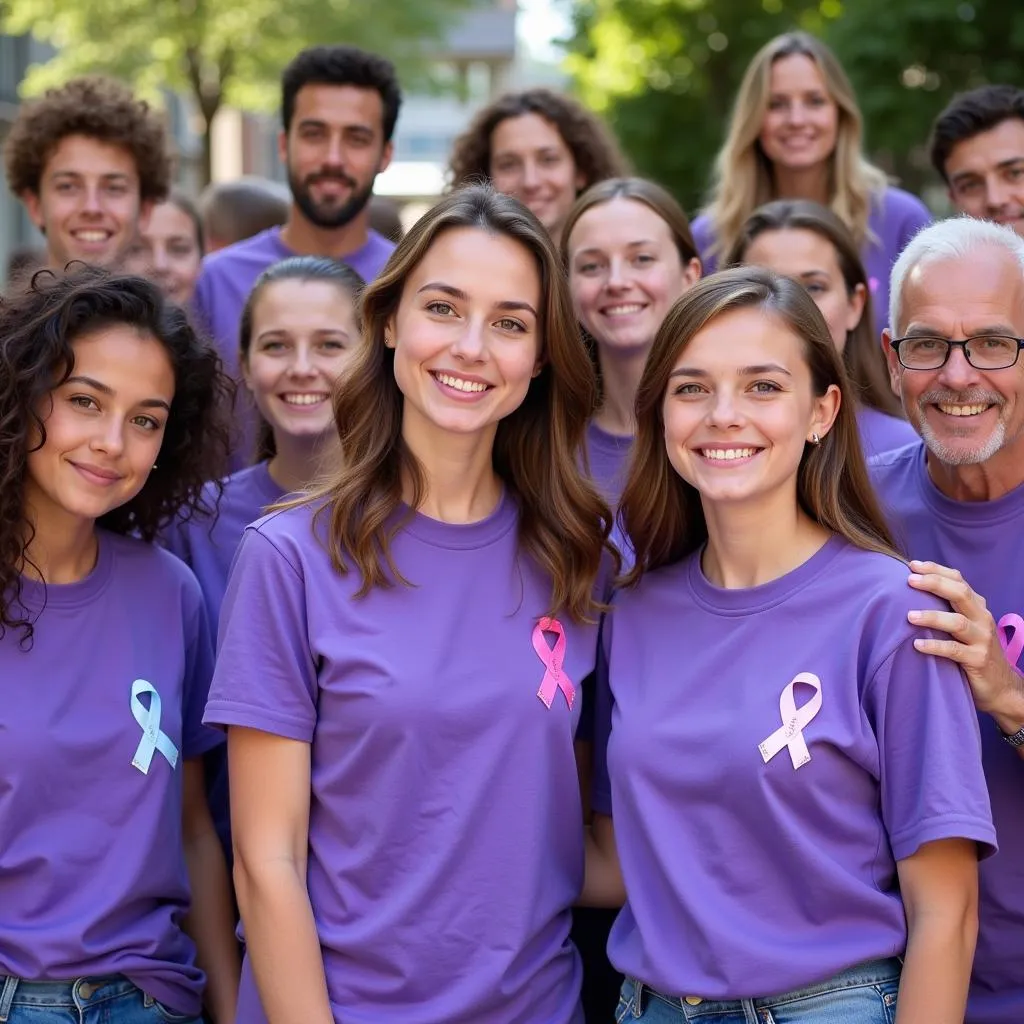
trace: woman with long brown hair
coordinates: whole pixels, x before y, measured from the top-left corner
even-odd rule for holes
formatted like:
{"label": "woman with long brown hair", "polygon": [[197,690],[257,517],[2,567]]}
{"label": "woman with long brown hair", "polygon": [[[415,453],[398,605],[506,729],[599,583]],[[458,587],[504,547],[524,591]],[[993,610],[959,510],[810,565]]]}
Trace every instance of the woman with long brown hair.
{"label": "woman with long brown hair", "polygon": [[586,899],[621,899],[619,864],[627,901],[610,934],[610,960],[626,975],[618,1017],[681,1024],[695,1008],[721,1024],[780,1019],[809,1023],[962,1022],[977,926],[977,861],[994,843],[976,715],[957,667],[919,654],[908,615],[918,604],[869,486],[846,376],[822,316],[802,285],[761,268],[741,266],[704,281],[681,299],[666,318],[649,357],[638,395],[636,451],[620,509],[636,558],[606,622],[598,707],[598,736],[611,736],[598,766]]}
{"label": "woman with long brown hair", "polygon": [[902,406],[890,388],[885,360],[874,326],[871,294],[867,274],[851,234],[840,219],[827,208],[808,200],[779,200],[758,208],[745,222],[738,240],[726,259],[729,266],[743,263],[760,265],[789,276],[802,283],[822,313],[834,343],[843,360],[850,381],[862,449],[866,457],[917,442],[918,436],[902,414]]}
{"label": "woman with long brown hair", "polygon": [[229,583],[207,721],[227,725],[237,892],[247,943],[238,1020],[465,1022],[579,1024],[580,961],[569,939],[570,909],[582,885],[583,830],[573,744],[584,678],[594,669],[610,513],[577,469],[584,433],[597,394],[593,370],[578,337],[559,259],[540,223],[516,201],[477,185],[447,196],[410,230],[364,298],[364,344],[336,393],[334,407],[344,471],[246,531]]}

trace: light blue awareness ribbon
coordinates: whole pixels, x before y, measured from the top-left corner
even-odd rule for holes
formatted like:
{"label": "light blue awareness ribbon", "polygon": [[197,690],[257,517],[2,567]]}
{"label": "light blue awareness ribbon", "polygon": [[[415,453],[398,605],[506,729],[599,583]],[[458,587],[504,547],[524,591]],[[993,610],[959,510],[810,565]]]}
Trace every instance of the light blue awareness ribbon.
{"label": "light blue awareness ribbon", "polygon": [[[131,697],[131,712],[144,733],[133,756],[132,765],[144,774],[147,774],[155,751],[159,751],[165,758],[173,769],[176,765],[178,757],[178,749],[167,735],[160,730],[161,710],[161,699],[157,691],[148,681],[139,679],[132,682]],[[145,693],[151,694],[148,710],[142,703],[140,696]]]}

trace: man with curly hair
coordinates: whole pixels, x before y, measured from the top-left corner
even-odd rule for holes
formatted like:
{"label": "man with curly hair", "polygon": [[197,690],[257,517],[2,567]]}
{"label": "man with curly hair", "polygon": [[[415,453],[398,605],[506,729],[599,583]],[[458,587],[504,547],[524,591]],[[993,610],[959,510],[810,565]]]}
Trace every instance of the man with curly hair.
{"label": "man with curly hair", "polygon": [[4,148],[7,185],[23,202],[30,218],[46,238],[46,263],[58,271],[74,260],[101,266],[117,266],[146,223],[154,205],[167,196],[171,174],[164,124],[156,113],[121,83],[99,75],[73,79],[23,106],[12,127]]}

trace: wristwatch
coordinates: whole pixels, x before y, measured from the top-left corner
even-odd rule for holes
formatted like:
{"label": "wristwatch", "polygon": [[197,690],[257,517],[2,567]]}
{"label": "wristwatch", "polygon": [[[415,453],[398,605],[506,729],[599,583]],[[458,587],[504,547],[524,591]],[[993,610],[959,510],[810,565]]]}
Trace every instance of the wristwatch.
{"label": "wristwatch", "polygon": [[1013,747],[1016,748],[1024,747],[1024,728],[1022,728],[1012,734],[1001,733],[1004,740]]}

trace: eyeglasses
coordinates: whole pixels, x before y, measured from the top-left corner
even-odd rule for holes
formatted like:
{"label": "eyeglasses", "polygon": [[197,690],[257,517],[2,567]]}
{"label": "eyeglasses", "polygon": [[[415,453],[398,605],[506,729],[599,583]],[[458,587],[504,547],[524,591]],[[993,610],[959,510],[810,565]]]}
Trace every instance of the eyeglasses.
{"label": "eyeglasses", "polygon": [[971,337],[961,341],[953,341],[944,338],[917,335],[891,340],[890,344],[904,368],[918,370],[934,370],[944,366],[954,348],[961,348],[968,363],[976,369],[989,370],[1009,368],[1016,364],[1021,350],[1024,346],[1024,339],[999,335],[986,335]]}

